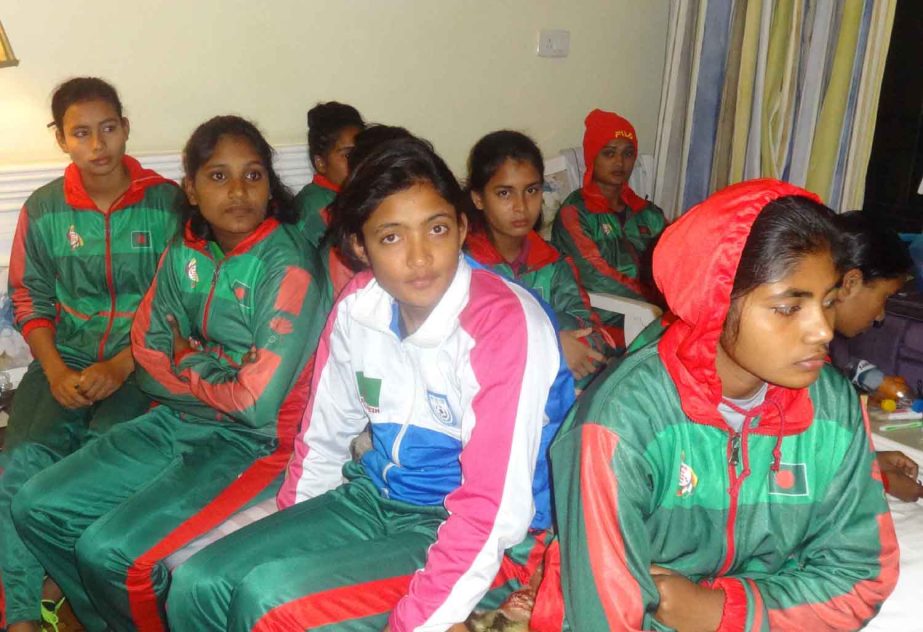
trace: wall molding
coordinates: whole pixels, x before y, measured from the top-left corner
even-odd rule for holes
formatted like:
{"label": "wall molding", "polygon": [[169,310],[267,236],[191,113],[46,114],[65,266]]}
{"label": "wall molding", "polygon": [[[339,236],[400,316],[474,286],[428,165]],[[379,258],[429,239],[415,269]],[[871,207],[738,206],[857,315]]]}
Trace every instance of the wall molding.
{"label": "wall molding", "polygon": [[[7,265],[18,216],[23,204],[33,191],[62,175],[69,161],[63,161],[6,166],[0,166],[0,265]],[[304,145],[280,145],[275,148],[274,166],[283,182],[296,193],[309,182],[313,174]],[[181,153],[177,151],[132,154],[142,165],[178,182],[182,175]]]}

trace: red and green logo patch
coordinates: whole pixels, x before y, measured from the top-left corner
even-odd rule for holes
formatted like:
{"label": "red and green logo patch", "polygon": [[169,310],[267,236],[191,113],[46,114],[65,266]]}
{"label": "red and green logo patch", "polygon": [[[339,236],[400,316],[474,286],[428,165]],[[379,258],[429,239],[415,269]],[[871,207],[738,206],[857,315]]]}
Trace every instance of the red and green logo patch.
{"label": "red and green logo patch", "polygon": [[780,468],[777,472],[769,471],[769,494],[783,496],[807,496],[809,492],[807,477],[807,469],[805,463],[781,463]]}

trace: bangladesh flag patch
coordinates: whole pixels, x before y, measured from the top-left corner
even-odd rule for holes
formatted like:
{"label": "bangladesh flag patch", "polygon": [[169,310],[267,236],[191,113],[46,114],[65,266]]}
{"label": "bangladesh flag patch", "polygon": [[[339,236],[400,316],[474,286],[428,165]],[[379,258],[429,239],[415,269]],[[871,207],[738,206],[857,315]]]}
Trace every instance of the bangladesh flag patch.
{"label": "bangladesh flag patch", "polygon": [[131,236],[131,241],[133,249],[151,249],[151,235],[149,231],[132,231]]}
{"label": "bangladesh flag patch", "polygon": [[360,399],[364,408],[370,413],[376,414],[380,412],[380,403],[381,379],[366,377],[363,372],[357,371],[356,376]]}
{"label": "bangladesh flag patch", "polygon": [[781,463],[780,468],[777,472],[769,471],[769,494],[779,496],[807,496],[809,493],[807,477],[807,468],[805,463]]}

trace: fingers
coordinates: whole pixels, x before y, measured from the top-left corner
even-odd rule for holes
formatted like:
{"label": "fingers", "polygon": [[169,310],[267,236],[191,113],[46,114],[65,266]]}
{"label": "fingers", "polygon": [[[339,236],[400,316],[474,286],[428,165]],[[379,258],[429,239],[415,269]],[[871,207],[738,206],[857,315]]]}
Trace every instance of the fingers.
{"label": "fingers", "polygon": [[585,337],[593,333],[593,327],[589,327],[587,328],[579,329],[575,330],[571,330],[571,334],[576,338],[580,339]]}

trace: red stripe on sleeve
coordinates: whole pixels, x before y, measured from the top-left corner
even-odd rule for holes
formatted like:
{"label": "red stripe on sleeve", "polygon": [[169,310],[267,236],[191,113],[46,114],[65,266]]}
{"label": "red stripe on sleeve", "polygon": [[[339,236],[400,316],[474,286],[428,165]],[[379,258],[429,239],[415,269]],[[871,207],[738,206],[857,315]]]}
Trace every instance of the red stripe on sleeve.
{"label": "red stripe on sleeve", "polygon": [[619,483],[612,470],[611,463],[620,438],[614,433],[596,424],[584,424],[581,430],[580,484],[583,518],[589,558],[597,592],[610,630],[641,629],[645,610],[639,585],[629,569],[627,555],[618,517],[618,491]]}
{"label": "red stripe on sleeve", "polygon": [[602,275],[611,279],[643,297],[647,296],[646,289],[640,284],[638,280],[625,275],[610,265],[602,256],[595,242],[584,233],[579,221],[579,210],[574,206],[565,206],[560,212],[562,223],[584,258]]}
{"label": "red stripe on sleeve", "polygon": [[297,267],[289,266],[286,270],[278,290],[274,307],[276,311],[282,311],[296,316],[301,313],[302,308],[311,280],[310,274],[305,270]]}

